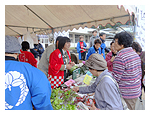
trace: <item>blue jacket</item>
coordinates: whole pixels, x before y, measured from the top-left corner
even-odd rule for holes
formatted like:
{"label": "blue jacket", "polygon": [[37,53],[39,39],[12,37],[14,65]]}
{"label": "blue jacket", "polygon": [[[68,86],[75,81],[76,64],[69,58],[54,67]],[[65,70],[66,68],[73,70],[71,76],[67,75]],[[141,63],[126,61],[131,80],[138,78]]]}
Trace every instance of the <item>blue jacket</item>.
{"label": "blue jacket", "polygon": [[32,104],[33,104],[35,109],[40,110],[53,110],[50,100],[51,92],[51,86],[47,78],[44,73],[31,65],[27,63],[15,61],[13,60],[6,60],[5,63],[5,110],[32,110]]}
{"label": "blue jacket", "polygon": [[[38,56],[41,58],[43,51],[44,53],[44,49],[42,45],[42,44],[39,43],[38,45],[34,44],[34,48],[29,50],[31,51],[32,55],[33,54],[35,58],[38,58]],[[33,50],[36,49],[37,49],[37,51]]]}
{"label": "blue jacket", "polygon": [[102,43],[101,46],[101,53],[103,53],[103,56],[105,60],[105,50],[106,46],[105,43]]}
{"label": "blue jacket", "polygon": [[[95,48],[92,46],[93,47],[89,48],[88,53],[86,57],[86,59],[87,61],[90,56],[91,55],[94,53],[95,53]],[[99,54],[101,54],[101,48],[97,49],[99,50]]]}
{"label": "blue jacket", "polygon": [[[79,60],[81,60],[81,54],[80,50],[81,52],[80,43],[78,41],[77,46],[77,51],[79,54]],[[87,47],[86,43],[83,41],[84,45],[84,47]]]}

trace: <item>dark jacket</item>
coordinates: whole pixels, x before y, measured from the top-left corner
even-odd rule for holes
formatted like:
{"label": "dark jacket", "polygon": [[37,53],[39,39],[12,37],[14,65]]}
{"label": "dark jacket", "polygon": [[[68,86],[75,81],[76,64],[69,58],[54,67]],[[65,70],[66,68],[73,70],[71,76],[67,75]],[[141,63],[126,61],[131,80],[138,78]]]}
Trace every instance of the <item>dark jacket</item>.
{"label": "dark jacket", "polygon": [[[38,43],[40,44],[34,44],[34,48],[29,50],[31,51],[32,55],[33,54],[35,58],[38,58],[38,56],[41,58],[43,51],[44,53],[44,49],[42,45],[43,44]],[[37,50],[38,51],[35,50],[36,48]]]}

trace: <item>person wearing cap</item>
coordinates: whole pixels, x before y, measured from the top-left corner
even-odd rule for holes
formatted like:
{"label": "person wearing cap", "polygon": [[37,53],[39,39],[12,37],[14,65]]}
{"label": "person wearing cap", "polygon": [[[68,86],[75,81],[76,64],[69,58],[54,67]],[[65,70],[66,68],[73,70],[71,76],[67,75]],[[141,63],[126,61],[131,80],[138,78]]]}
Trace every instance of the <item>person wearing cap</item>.
{"label": "person wearing cap", "polygon": [[96,39],[94,42],[94,45],[90,48],[89,48],[86,58],[87,61],[91,54],[92,55],[94,53],[102,54],[101,53],[101,47],[100,49],[101,44],[101,40],[100,39]]}
{"label": "person wearing cap", "polygon": [[31,65],[31,64],[23,62],[19,62],[17,58],[20,52],[21,46],[19,42],[16,37],[10,36],[5,36],[5,110],[33,110],[33,105],[36,110],[53,110],[50,99],[51,95],[51,86],[47,78],[43,72],[36,68]]}
{"label": "person wearing cap", "polygon": [[89,58],[85,63],[85,64],[89,69],[89,70],[93,75],[97,77],[95,81],[91,86],[81,87],[74,87],[73,90],[82,94],[95,93],[95,99],[96,105],[92,104],[92,107],[89,109],[93,109],[98,110],[96,109],[105,110],[123,110],[123,108],[119,91],[116,85],[109,77],[104,77],[103,79],[103,76],[107,75],[113,78],[111,74],[108,71],[108,69],[106,69],[107,65],[107,63],[104,59],[102,55],[98,54],[92,54]]}
{"label": "person wearing cap", "polygon": [[93,30],[95,31],[92,31],[92,37],[91,35],[89,45],[91,48],[94,44],[95,39],[99,38],[99,36],[97,34],[97,30]]}
{"label": "person wearing cap", "polygon": [[45,49],[44,53],[43,53],[38,65],[38,69],[39,69],[43,72],[44,72],[47,77],[48,77],[48,73],[49,61],[50,54],[56,49],[58,48],[58,44],[59,40],[63,37],[62,36],[58,36],[55,43],[57,44],[54,44],[50,45]]}
{"label": "person wearing cap", "polygon": [[31,52],[27,51],[30,49],[30,46],[28,42],[27,41],[23,41],[21,45],[22,45],[22,50],[20,50],[21,54],[19,54],[19,61],[24,62],[26,62],[30,64],[35,67],[37,67],[37,61],[34,57],[34,56]]}
{"label": "person wearing cap", "polygon": [[37,60],[38,57],[39,55],[39,61],[41,58],[42,54],[44,51],[44,49],[41,43],[40,44],[40,39],[38,35],[38,44],[34,44],[34,48],[29,50],[31,51],[31,52]]}

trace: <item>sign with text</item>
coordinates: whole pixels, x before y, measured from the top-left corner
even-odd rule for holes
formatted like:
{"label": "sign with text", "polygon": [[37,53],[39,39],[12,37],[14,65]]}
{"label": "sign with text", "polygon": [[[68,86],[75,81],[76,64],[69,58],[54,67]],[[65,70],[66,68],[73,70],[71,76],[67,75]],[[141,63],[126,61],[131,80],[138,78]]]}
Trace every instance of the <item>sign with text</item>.
{"label": "sign with text", "polygon": [[86,75],[83,81],[85,84],[90,85],[90,83],[92,79],[92,74],[88,71],[86,74]]}
{"label": "sign with text", "polygon": [[135,37],[135,41],[137,41],[141,46],[143,51],[145,51],[145,6],[143,5],[138,5],[136,11],[136,26]]}

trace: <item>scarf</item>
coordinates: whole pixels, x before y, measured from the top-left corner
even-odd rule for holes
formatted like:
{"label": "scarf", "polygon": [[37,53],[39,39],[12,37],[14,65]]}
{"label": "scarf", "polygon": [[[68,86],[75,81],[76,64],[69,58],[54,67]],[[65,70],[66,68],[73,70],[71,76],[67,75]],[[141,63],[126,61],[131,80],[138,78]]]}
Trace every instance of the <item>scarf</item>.
{"label": "scarf", "polygon": [[106,41],[102,39],[101,40],[101,36],[100,39],[102,42],[103,43]]}

